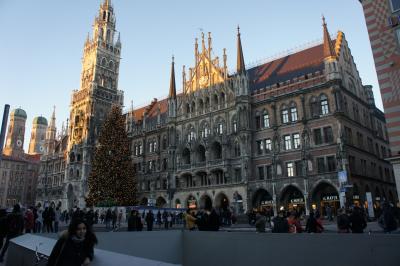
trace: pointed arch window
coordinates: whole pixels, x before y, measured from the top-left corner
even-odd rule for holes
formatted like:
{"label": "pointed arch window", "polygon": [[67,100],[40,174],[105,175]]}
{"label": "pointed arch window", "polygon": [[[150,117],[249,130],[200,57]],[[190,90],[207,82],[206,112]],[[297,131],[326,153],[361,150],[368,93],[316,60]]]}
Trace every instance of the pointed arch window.
{"label": "pointed arch window", "polygon": [[207,138],[209,136],[210,132],[210,130],[208,124],[205,122],[204,122],[201,127],[200,130],[200,134],[202,138]]}
{"label": "pointed arch window", "polygon": [[310,105],[311,113],[312,117],[318,117],[319,115],[319,108],[317,100],[314,96],[312,99],[311,97]]}
{"label": "pointed arch window", "polygon": [[237,119],[235,115],[232,119],[232,131],[233,133],[237,133],[238,130]]}
{"label": "pointed arch window", "polygon": [[281,109],[281,119],[283,124],[285,124],[289,122],[289,112],[286,106],[284,104]]}
{"label": "pointed arch window", "polygon": [[329,107],[328,100],[326,95],[321,95],[320,99],[321,113],[323,115],[329,114]]}
{"label": "pointed arch window", "polygon": [[263,128],[269,128],[270,126],[270,120],[268,112],[265,109],[263,112],[262,120]]}
{"label": "pointed arch window", "polygon": [[241,155],[240,145],[239,141],[236,140],[234,146],[234,156],[236,157],[240,157]]}
{"label": "pointed arch window", "polygon": [[292,103],[290,107],[290,118],[291,122],[296,122],[298,119],[297,107],[295,103]]}

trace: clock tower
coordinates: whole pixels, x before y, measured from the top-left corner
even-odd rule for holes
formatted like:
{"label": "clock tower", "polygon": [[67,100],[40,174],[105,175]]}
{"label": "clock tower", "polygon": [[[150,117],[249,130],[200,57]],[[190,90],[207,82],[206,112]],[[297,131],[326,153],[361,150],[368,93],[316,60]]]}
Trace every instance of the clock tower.
{"label": "clock tower", "polygon": [[29,144],[28,154],[42,154],[44,153],[45,139],[46,131],[48,123],[46,118],[42,116],[40,116],[34,118],[32,127],[30,143]]}
{"label": "clock tower", "polygon": [[110,0],[105,0],[101,5],[97,16],[94,21],[92,36],[87,36],[84,46],[80,84],[80,89],[73,92],[70,113],[70,117],[67,167],[66,170],[66,186],[65,198],[67,207],[71,208],[75,206],[81,207],[85,207],[85,198],[88,193],[87,179],[91,170],[90,166],[95,145],[103,123],[110,109],[113,104],[123,105],[123,92],[118,89],[118,81],[121,47],[120,35],[116,30],[116,20],[113,7]]}
{"label": "clock tower", "polygon": [[23,144],[24,146],[24,141],[25,127],[27,116],[26,112],[22,109],[18,108],[12,111],[10,115],[10,122],[7,134],[6,144],[4,150],[4,154],[9,156],[18,157],[22,157],[24,153]]}

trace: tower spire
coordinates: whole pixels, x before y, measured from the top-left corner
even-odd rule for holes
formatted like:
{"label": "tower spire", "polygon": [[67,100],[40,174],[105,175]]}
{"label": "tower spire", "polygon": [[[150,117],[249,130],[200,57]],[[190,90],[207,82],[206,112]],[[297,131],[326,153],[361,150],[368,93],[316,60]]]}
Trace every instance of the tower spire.
{"label": "tower spire", "polygon": [[174,56],[172,56],[171,70],[170,85],[169,94],[169,98],[175,99],[176,97],[176,86],[175,79],[174,62]]}
{"label": "tower spire", "polygon": [[241,74],[241,73],[245,72],[245,66],[244,59],[241,42],[240,33],[240,28],[238,25],[237,29],[238,33],[237,34],[237,72]]}
{"label": "tower spire", "polygon": [[323,17],[322,15],[323,25],[324,39],[323,50],[324,54],[324,58],[335,57],[336,55],[329,33],[327,27],[327,26],[324,15]]}
{"label": "tower spire", "polygon": [[55,111],[56,107],[54,104],[53,109],[53,111],[49,127],[51,128],[55,128],[56,122]]}

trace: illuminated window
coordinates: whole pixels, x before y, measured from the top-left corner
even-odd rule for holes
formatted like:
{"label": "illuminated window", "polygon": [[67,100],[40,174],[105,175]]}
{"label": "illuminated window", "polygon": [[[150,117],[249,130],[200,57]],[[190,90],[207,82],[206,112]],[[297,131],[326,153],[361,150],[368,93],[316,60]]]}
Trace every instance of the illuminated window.
{"label": "illuminated window", "polygon": [[293,134],[293,143],[294,149],[296,149],[300,148],[300,137],[299,133],[295,133],[297,134]]}
{"label": "illuminated window", "polygon": [[290,163],[286,163],[287,175],[289,177],[293,177],[294,175],[294,167],[293,162],[288,162]]}

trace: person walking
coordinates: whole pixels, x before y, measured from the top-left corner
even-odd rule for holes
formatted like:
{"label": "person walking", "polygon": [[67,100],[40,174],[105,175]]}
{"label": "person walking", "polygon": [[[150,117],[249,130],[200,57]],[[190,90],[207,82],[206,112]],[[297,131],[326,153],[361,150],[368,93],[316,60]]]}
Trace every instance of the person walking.
{"label": "person walking", "polygon": [[162,216],[160,210],[158,210],[156,217],[157,221],[156,222],[158,225],[160,230],[161,228],[162,220]]}
{"label": "person walking", "polygon": [[278,212],[278,216],[274,217],[273,220],[273,224],[272,233],[288,233],[289,229],[288,221],[287,220],[284,216],[284,212],[285,211],[281,210]]}
{"label": "person walking", "polygon": [[35,223],[35,227],[36,229],[35,228],[36,233],[42,233],[44,231],[43,218],[43,211],[41,207],[40,206],[37,210],[37,217]]}
{"label": "person walking", "polygon": [[267,220],[264,210],[262,210],[262,211],[256,214],[256,220],[255,225],[257,234],[258,233],[265,233],[266,222]]}
{"label": "person walking", "polygon": [[287,219],[288,220],[289,232],[290,233],[302,233],[303,231],[303,229],[300,222],[300,215],[296,211],[292,211]]}
{"label": "person walking", "polygon": [[58,207],[56,207],[54,214],[54,232],[57,233],[58,233],[59,229],[59,225],[61,218],[61,213],[62,215],[60,208]]}
{"label": "person walking", "polygon": [[17,237],[23,233],[24,225],[24,219],[21,213],[20,206],[16,203],[11,214],[7,215],[7,230],[6,241],[0,254],[0,263],[4,261],[4,256],[8,248],[10,240],[16,237]]}
{"label": "person walking", "polygon": [[397,228],[397,223],[394,212],[393,208],[387,203],[384,203],[383,206],[383,210],[381,215],[378,220],[378,224],[382,227],[385,233],[390,233],[396,230]]}
{"label": "person walking", "polygon": [[128,226],[127,230],[130,231],[137,231],[138,228],[137,219],[138,216],[136,211],[132,209],[130,217],[128,219]]}
{"label": "person walking", "polygon": [[306,223],[306,227],[305,231],[309,233],[322,233],[322,232],[324,229],[321,223],[315,217],[313,212],[310,212],[309,218],[308,219]]}
{"label": "person walking", "polygon": [[153,216],[152,209],[151,211],[150,209],[146,215],[146,221],[147,227],[147,231],[152,231],[153,227],[154,219],[154,214]]}
{"label": "person walking", "polygon": [[117,210],[116,207],[112,213],[112,229],[114,230],[116,229],[117,219]]}
{"label": "person walking", "polygon": [[98,243],[97,238],[88,226],[84,220],[80,219],[74,219],[69,226],[67,231],[64,232],[58,240],[53,248],[48,261],[48,266],[88,266],[93,259],[94,255],[94,246]]}
{"label": "person walking", "polygon": [[118,228],[122,227],[121,226],[122,218],[123,215],[122,210],[119,210],[118,217]]}
{"label": "person walking", "polygon": [[8,229],[7,220],[7,214],[5,209],[0,209],[0,252],[1,250],[4,242],[4,238],[6,238]]}
{"label": "person walking", "polygon": [[190,212],[190,209],[187,209],[185,216],[185,224],[187,229],[192,231],[195,230],[196,219],[194,215]]}
{"label": "person walking", "polygon": [[361,210],[358,206],[354,207],[352,212],[349,218],[350,222],[350,226],[352,233],[363,233],[365,228],[366,228],[367,224],[365,220],[364,216],[361,212]]}
{"label": "person walking", "polygon": [[108,209],[107,210],[105,217],[106,229],[109,229],[110,228],[110,224],[112,219],[112,213],[110,208]]}
{"label": "person walking", "polygon": [[168,229],[168,225],[169,225],[167,217],[168,217],[168,212],[164,211],[162,215],[163,223],[164,223],[164,227],[167,231]]}
{"label": "person walking", "polygon": [[338,209],[337,223],[338,233],[349,233],[350,231],[350,223],[349,216],[348,216],[343,208],[339,208],[341,209]]}
{"label": "person walking", "polygon": [[25,233],[32,233],[33,231],[35,222],[34,221],[34,215],[32,210],[31,207],[27,209],[24,216],[24,221]]}

